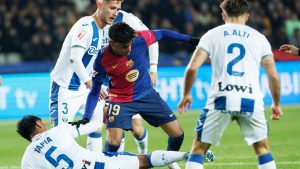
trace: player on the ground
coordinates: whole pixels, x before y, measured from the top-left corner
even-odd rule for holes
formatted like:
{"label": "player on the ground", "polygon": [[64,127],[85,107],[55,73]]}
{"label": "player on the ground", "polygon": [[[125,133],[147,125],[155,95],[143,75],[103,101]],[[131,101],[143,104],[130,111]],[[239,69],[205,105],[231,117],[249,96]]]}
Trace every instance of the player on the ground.
{"label": "player on the ground", "polygon": [[93,80],[92,89],[88,97],[84,117],[77,123],[87,123],[92,116],[99,96],[99,92],[104,78],[108,75],[110,80],[109,93],[109,100],[110,100],[107,126],[108,130],[108,138],[103,151],[114,152],[118,150],[122,136],[123,130],[132,130],[131,117],[138,113],[150,124],[156,127],[160,126],[169,136],[168,145],[168,150],[178,151],[180,149],[184,136],[183,132],[174,114],[152,86],[147,68],[146,47],[160,40],[174,40],[197,44],[198,40],[192,38],[188,35],[179,34],[171,31],[165,30],[149,31],[149,30],[137,32],[124,22],[114,24],[110,27],[109,32],[110,41],[109,46],[101,50],[95,62],[94,69],[97,73]]}
{"label": "player on the ground", "polygon": [[208,57],[211,59],[212,67],[212,78],[211,87],[205,108],[199,117],[196,128],[197,136],[193,144],[192,153],[186,165],[186,169],[203,169],[203,156],[212,144],[218,145],[223,132],[232,121],[236,120],[248,145],[252,145],[257,156],[259,169],[276,169],[275,163],[269,149],[268,138],[268,127],[264,112],[263,94],[260,90],[259,78],[260,64],[262,64],[268,76],[270,89],[273,101],[272,110],[272,120],[279,120],[282,114],[280,103],[280,82],[276,69],[271,47],[265,36],[245,24],[249,16],[249,3],[245,0],[223,0],[220,6],[222,10],[222,17],[226,24],[217,27],[209,31],[203,35],[187,67],[184,79],[184,94],[178,106],[178,110],[183,115],[186,111],[186,106],[190,106],[192,102],[191,92],[191,88],[196,77],[198,69]]}
{"label": "player on the ground", "polygon": [[283,44],[285,45],[280,46],[279,50],[282,51],[286,52],[287,53],[291,53],[291,54],[300,56],[300,52],[299,48],[295,47],[297,46],[287,44]]}
{"label": "player on the ground", "polygon": [[184,152],[166,151],[155,151],[148,155],[136,155],[128,153],[105,153],[87,150],[79,145],[74,139],[80,135],[87,134],[96,129],[100,125],[99,120],[103,117],[94,116],[90,124],[82,125],[78,128],[69,124],[63,124],[55,127],[49,130],[47,128],[40,118],[32,115],[29,115],[22,118],[17,125],[17,132],[26,139],[31,142],[27,148],[23,156],[21,166],[22,169],[51,169],[55,168],[82,169],[82,168],[89,169],[144,169],[154,167],[161,167],[173,162],[186,159],[189,153]]}

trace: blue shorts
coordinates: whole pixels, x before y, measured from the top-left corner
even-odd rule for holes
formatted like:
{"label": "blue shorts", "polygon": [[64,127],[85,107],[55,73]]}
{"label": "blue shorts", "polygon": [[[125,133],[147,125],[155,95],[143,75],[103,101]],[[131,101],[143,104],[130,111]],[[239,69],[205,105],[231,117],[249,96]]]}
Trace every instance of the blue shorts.
{"label": "blue shorts", "polygon": [[132,130],[132,116],[138,113],[142,116],[144,120],[148,122],[151,126],[157,127],[177,119],[175,115],[164,100],[160,96],[157,92],[153,92],[142,98],[133,102],[124,103],[110,102],[108,110],[107,128],[121,128],[125,130]]}

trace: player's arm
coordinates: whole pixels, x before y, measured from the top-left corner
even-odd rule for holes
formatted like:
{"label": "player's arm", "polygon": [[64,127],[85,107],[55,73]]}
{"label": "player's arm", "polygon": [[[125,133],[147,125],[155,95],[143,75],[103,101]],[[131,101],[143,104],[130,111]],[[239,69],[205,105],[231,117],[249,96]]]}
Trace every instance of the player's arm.
{"label": "player's arm", "polygon": [[280,46],[279,50],[282,51],[287,52],[285,53],[289,53],[300,56],[300,52],[299,48],[296,48],[298,47],[291,45],[285,44],[281,46]]}
{"label": "player's arm", "polygon": [[280,119],[280,118],[282,114],[280,106],[280,82],[276,68],[274,59],[273,55],[267,55],[269,56],[265,56],[262,60],[262,64],[268,76],[269,86],[272,97],[273,104],[272,106],[272,110],[273,116],[272,114],[272,119],[276,120]]}
{"label": "player's arm", "polygon": [[178,105],[178,109],[181,114],[184,114],[186,111],[186,107],[187,105],[189,109],[190,108],[192,101],[191,93],[191,89],[196,78],[198,72],[198,68],[202,65],[207,58],[208,57],[208,53],[204,50],[202,48],[198,47],[194,52],[190,61],[186,69],[184,79],[184,86],[183,97]]}
{"label": "player's arm", "polygon": [[71,48],[70,64],[72,69],[80,79],[82,81],[86,84],[88,88],[91,88],[91,84],[92,84],[91,78],[86,70],[86,69],[82,61],[82,59],[86,51],[89,46],[90,40],[90,33],[91,25],[84,23],[81,20],[76,23],[76,27],[73,28],[76,29],[76,33],[74,33],[72,37]]}
{"label": "player's arm", "polygon": [[165,40],[175,41],[179,41],[189,43],[195,46],[198,45],[199,41],[199,39],[198,38],[194,38],[189,35],[185,34],[183,34],[169,30],[163,29],[159,29],[161,30],[155,30],[153,31],[156,38],[156,41]]}

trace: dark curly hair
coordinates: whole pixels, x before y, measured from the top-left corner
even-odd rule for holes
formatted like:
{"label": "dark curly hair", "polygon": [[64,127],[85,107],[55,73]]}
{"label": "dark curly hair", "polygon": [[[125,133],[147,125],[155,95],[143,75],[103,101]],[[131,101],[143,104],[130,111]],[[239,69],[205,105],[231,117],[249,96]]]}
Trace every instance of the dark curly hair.
{"label": "dark curly hair", "polygon": [[225,11],[228,16],[231,17],[237,17],[242,15],[250,11],[250,6],[247,0],[223,0],[221,4],[220,3],[220,8],[224,11]]}
{"label": "dark curly hair", "polygon": [[123,43],[127,43],[131,41],[135,36],[135,30],[129,26],[129,25],[124,22],[120,22],[112,25],[109,30],[109,35],[110,39],[116,42]]}
{"label": "dark curly hair", "polygon": [[29,141],[31,141],[31,136],[34,131],[35,131],[36,127],[36,121],[42,120],[38,117],[33,115],[26,115],[28,116],[24,116],[22,119],[18,121],[17,126],[17,133],[18,133],[24,138]]}

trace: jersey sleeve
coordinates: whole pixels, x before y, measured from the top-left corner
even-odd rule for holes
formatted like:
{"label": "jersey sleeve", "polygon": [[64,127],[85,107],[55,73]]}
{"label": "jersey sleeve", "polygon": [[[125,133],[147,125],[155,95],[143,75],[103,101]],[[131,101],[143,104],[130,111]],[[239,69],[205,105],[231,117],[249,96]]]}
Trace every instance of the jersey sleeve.
{"label": "jersey sleeve", "polygon": [[273,55],[272,49],[270,44],[266,37],[263,35],[262,36],[262,43],[263,43],[261,47],[262,47],[261,52],[262,50],[261,58],[265,57],[266,56]]}
{"label": "jersey sleeve", "polygon": [[144,31],[139,31],[138,34],[143,37],[147,45],[148,46],[149,46],[157,41],[155,35],[153,31],[149,30],[142,30]]}
{"label": "jersey sleeve", "polygon": [[127,13],[126,16],[123,12],[124,17],[123,21],[126,23],[135,30],[137,31],[148,30],[147,26],[145,26],[141,20],[137,17],[130,13]]}
{"label": "jersey sleeve", "polygon": [[210,46],[211,46],[210,43],[210,39],[212,38],[209,38],[209,32],[206,33],[201,37],[199,42],[197,46],[197,48],[200,48],[207,52],[209,55],[211,50],[212,50]]}
{"label": "jersey sleeve", "polygon": [[91,40],[92,34],[92,25],[90,23],[84,22],[84,20],[83,18],[76,22],[72,29],[73,32],[71,36],[72,36],[71,44],[71,48],[77,47],[81,47],[82,48],[87,49]]}

